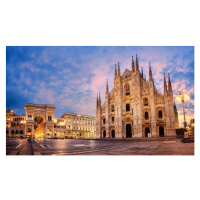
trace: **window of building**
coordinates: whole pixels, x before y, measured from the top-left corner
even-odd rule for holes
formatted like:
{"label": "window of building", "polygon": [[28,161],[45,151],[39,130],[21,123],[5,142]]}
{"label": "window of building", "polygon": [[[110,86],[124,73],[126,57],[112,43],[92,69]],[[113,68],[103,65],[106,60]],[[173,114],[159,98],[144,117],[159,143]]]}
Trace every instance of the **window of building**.
{"label": "window of building", "polygon": [[51,121],[52,120],[52,116],[48,116],[48,121]]}
{"label": "window of building", "polygon": [[145,119],[148,120],[149,119],[149,115],[148,112],[145,112]]}
{"label": "window of building", "polygon": [[125,92],[126,96],[129,95],[130,95],[130,86],[131,85],[127,84],[125,86]]}
{"label": "window of building", "polygon": [[105,117],[103,120],[103,124],[105,124]]}
{"label": "window of building", "polygon": [[126,104],[126,111],[130,111],[130,104]]}
{"label": "window of building", "polygon": [[144,106],[148,106],[148,98],[144,98]]}
{"label": "window of building", "polygon": [[163,114],[162,116],[162,112],[161,109],[158,113],[159,118],[162,118]]}
{"label": "window of building", "polygon": [[111,108],[111,112],[114,112],[114,105],[112,105]]}
{"label": "window of building", "polygon": [[112,121],[114,124],[114,117],[112,117]]}

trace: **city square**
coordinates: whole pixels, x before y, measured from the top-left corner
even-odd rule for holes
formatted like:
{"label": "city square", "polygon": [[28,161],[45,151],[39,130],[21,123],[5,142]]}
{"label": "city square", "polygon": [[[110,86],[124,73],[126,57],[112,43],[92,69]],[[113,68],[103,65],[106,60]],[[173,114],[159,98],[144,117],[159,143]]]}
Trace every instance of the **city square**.
{"label": "city square", "polygon": [[89,139],[91,140],[71,139],[66,140],[62,139],[55,139],[57,140],[49,139],[40,139],[29,141],[26,139],[17,139],[13,138],[11,139],[7,139],[6,146],[6,154],[9,155],[58,155],[101,155],[138,155],[194,155],[194,143],[183,143],[180,138],[167,138],[159,140],[150,138],[151,139],[129,139],[123,140],[121,139],[117,140],[115,139],[105,140]]}
{"label": "city square", "polygon": [[[194,129],[195,125],[194,114],[194,47],[89,47],[7,47],[7,90],[6,129],[7,155],[194,155]],[[96,54],[99,61],[97,66],[92,56]],[[39,51],[41,55],[40,62],[35,56]],[[89,61],[82,55],[89,56]],[[185,74],[181,68],[185,68]],[[14,62],[18,63],[16,67]]]}

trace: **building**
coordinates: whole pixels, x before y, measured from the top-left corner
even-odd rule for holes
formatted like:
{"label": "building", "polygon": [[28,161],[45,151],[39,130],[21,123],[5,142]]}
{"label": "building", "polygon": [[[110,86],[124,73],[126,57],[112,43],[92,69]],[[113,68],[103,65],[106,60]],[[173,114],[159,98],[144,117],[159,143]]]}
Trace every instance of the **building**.
{"label": "building", "polygon": [[71,113],[66,112],[64,116],[65,120],[66,118],[67,137],[72,138],[92,138],[96,137],[96,118],[94,117],[83,115]]}
{"label": "building", "polygon": [[23,115],[24,116],[19,116],[12,112],[14,111],[10,110],[6,110],[6,136],[13,137],[18,137],[23,136],[24,132],[24,128],[25,116]]}
{"label": "building", "polygon": [[118,71],[115,64],[114,81],[114,87],[110,93],[107,80],[105,99],[105,103],[101,106],[101,96],[97,94],[96,113],[96,138],[121,138],[142,137],[146,137],[150,136],[153,137],[176,136],[176,127],[178,127],[178,115],[176,107],[173,101],[173,95],[172,86],[169,74],[168,75],[168,85],[166,81],[165,74],[163,83],[164,87],[164,94],[158,91],[155,86],[150,63],[149,64],[149,81],[145,78],[142,70],[140,73],[138,59],[136,54],[136,66],[132,56],[132,70],[126,69],[122,75],[121,75],[119,63],[118,64]]}
{"label": "building", "polygon": [[55,138],[92,138],[96,136],[96,121],[95,117],[71,113],[66,112],[62,117],[54,117],[54,112],[56,108],[51,104],[39,104],[27,103],[25,107],[25,115],[21,116],[14,114],[12,110],[6,110],[6,137],[21,137],[48,138],[46,139]]}

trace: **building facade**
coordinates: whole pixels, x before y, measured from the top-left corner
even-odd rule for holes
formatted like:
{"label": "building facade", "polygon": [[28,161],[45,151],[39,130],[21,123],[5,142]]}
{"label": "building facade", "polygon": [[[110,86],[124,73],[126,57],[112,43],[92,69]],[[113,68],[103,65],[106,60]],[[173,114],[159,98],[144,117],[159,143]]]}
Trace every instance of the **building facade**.
{"label": "building facade", "polygon": [[25,107],[25,115],[21,116],[16,115],[12,110],[6,110],[6,137],[20,137],[27,138],[25,137],[39,138],[43,138],[48,139],[53,138],[57,139],[58,138],[64,139],[65,138],[92,138],[96,136],[96,121],[95,117],[71,113],[66,112],[62,117],[54,117],[54,112],[56,108],[51,104],[39,104],[27,103]]}
{"label": "building facade", "polygon": [[119,63],[118,64],[118,70],[115,64],[114,81],[114,87],[110,93],[107,80],[105,99],[105,103],[101,106],[101,96],[97,94],[96,113],[96,138],[120,138],[143,137],[152,136],[150,137],[176,136],[176,130],[179,126],[177,109],[173,101],[173,95],[172,86],[169,74],[168,75],[168,85],[164,73],[164,79],[163,83],[164,87],[164,94],[160,93],[155,86],[150,63],[149,64],[149,81],[144,77],[143,72],[140,72],[138,59],[136,54],[136,65],[132,56],[132,70],[126,69],[122,75],[121,75]]}

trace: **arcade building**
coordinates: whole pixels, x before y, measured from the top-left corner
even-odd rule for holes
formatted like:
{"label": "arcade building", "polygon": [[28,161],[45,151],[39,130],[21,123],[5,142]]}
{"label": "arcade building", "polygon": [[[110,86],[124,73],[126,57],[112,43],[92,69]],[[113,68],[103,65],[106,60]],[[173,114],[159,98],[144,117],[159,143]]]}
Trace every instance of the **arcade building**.
{"label": "arcade building", "polygon": [[19,116],[15,114],[12,110],[6,110],[6,137],[19,137],[24,138],[28,137],[49,139],[52,138],[56,139],[61,138],[59,139],[76,138],[92,138],[96,137],[96,118],[94,117],[83,115],[66,112],[62,117],[54,117],[54,112],[56,108],[51,104],[39,104],[27,103],[25,107],[25,115]]}

